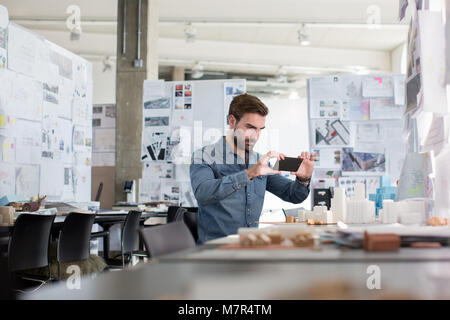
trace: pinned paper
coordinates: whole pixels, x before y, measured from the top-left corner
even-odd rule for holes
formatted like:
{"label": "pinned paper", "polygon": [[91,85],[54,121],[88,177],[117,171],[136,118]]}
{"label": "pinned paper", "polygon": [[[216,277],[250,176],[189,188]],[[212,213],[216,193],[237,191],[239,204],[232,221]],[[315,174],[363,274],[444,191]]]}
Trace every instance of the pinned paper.
{"label": "pinned paper", "polygon": [[9,24],[9,20],[8,9],[4,6],[0,5],[0,28],[7,28],[8,24]]}

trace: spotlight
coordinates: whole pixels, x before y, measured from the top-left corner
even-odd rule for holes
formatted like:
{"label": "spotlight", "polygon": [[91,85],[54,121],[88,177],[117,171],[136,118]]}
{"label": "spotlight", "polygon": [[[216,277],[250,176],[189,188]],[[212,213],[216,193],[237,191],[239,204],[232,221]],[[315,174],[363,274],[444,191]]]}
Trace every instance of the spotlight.
{"label": "spotlight", "polygon": [[192,70],[192,75],[191,73],[192,78],[197,79],[202,78],[204,74],[203,70],[204,70],[203,66],[199,63],[196,63]]}
{"label": "spotlight", "polygon": [[303,46],[309,46],[310,44],[309,35],[304,24],[302,24],[302,25],[297,32],[298,34],[298,39],[299,43]]}
{"label": "spotlight", "polygon": [[72,29],[71,28],[70,35],[70,40],[72,41],[76,41],[80,39],[81,31],[81,27],[79,26],[77,26]]}
{"label": "spotlight", "polygon": [[282,66],[280,66],[277,71],[277,74],[275,80],[280,83],[287,83],[288,81],[287,73],[286,70],[284,70]]}
{"label": "spotlight", "polygon": [[297,91],[292,91],[289,96],[290,101],[291,100],[295,100],[300,98],[300,97]]}
{"label": "spotlight", "polygon": [[186,38],[186,43],[190,43],[194,42],[196,38],[197,30],[193,27],[191,23],[188,23],[185,28],[184,30]]}
{"label": "spotlight", "polygon": [[106,72],[112,70],[112,66],[114,62],[112,57],[108,56],[104,56],[106,57],[103,60],[103,72]]}

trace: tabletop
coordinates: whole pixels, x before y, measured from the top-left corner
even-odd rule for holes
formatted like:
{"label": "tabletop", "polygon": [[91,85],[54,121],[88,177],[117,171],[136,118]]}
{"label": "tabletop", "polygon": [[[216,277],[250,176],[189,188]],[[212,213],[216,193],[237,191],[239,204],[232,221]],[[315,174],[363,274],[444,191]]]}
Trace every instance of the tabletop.
{"label": "tabletop", "polygon": [[[110,211],[102,212],[97,213],[95,218],[94,223],[97,223],[101,225],[106,224],[114,224],[119,223],[125,221],[126,216],[128,212],[120,212],[118,213]],[[168,214],[161,212],[143,212],[141,216],[141,221],[152,217],[164,217]],[[56,228],[61,227],[67,215],[62,215],[60,216],[56,216],[52,227]],[[15,225],[10,225],[8,226],[0,226],[0,234],[7,234],[11,232]]]}
{"label": "tabletop", "polygon": [[389,298],[450,299],[450,248],[420,249],[401,248],[399,252],[390,252],[368,253],[358,249],[343,251],[332,245],[326,245],[319,251],[303,249],[275,250],[246,250],[239,250],[239,256],[224,256],[220,246],[237,240],[236,236],[225,237],[179,253],[168,255],[120,272],[108,272],[93,278],[88,277],[82,278],[80,290],[69,290],[64,283],[41,289],[34,294],[23,295],[21,299],[220,299],[275,299],[356,298],[376,299]]}

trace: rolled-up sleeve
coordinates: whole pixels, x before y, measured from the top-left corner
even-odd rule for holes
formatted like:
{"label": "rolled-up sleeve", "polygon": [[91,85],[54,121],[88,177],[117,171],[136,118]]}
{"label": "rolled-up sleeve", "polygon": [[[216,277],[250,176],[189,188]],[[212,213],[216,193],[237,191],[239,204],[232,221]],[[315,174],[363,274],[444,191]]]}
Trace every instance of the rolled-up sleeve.
{"label": "rolled-up sleeve", "polygon": [[266,190],[272,193],[280,198],[285,201],[290,202],[295,204],[303,202],[309,195],[309,186],[307,187],[300,183],[297,179],[293,181],[283,176],[277,175],[269,175],[267,181]]}

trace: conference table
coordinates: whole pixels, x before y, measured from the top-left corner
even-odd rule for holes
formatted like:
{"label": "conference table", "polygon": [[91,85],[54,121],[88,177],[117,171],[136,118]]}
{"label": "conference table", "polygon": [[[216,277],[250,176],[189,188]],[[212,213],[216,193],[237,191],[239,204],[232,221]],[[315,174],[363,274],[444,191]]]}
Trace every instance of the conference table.
{"label": "conference table", "polygon": [[[96,215],[94,223],[100,225],[103,229],[103,231],[92,233],[92,239],[101,237],[103,240],[103,257],[109,257],[110,245],[110,236],[109,231],[111,227],[117,224],[124,224],[128,212],[108,210],[101,210],[95,213]],[[155,210],[149,212],[143,211],[140,220],[140,224],[143,225],[146,220],[150,218],[166,218],[168,213],[164,210]],[[53,238],[57,238],[67,215],[57,215],[53,223],[51,232]],[[7,226],[0,226],[0,236],[6,237],[11,235],[15,225],[9,225]]]}
{"label": "conference table", "polygon": [[391,298],[450,299],[450,248],[403,248],[395,252],[366,252],[360,249],[343,250],[334,244],[326,243],[317,248],[302,248],[271,250],[237,250],[224,249],[227,245],[238,241],[237,234],[228,237],[214,240],[188,250],[164,256],[119,272],[106,272],[93,278],[86,276],[81,281],[80,290],[69,290],[64,282],[44,288],[33,294],[22,295],[21,299],[169,299],[216,299],[220,300],[237,299],[321,299],[325,298],[346,299],[386,299]]}

